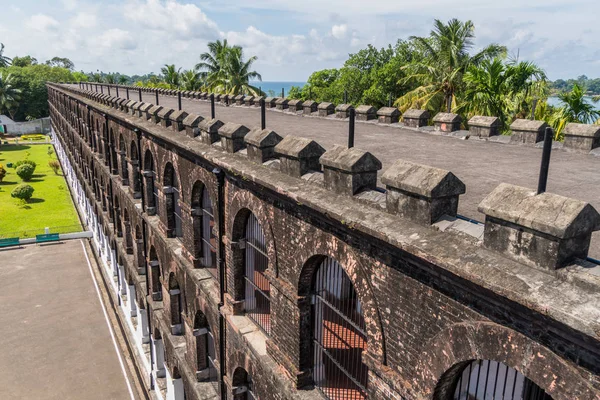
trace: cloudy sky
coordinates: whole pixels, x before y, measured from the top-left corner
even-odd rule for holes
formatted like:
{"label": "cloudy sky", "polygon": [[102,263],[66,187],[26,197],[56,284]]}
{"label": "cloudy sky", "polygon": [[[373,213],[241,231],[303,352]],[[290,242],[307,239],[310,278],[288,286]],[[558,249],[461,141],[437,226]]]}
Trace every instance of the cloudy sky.
{"label": "cloudy sky", "polygon": [[519,53],[521,59],[534,60],[546,69],[550,79],[567,78],[585,74],[589,77],[600,77],[600,25],[597,19],[600,9],[600,0],[379,0],[306,0],[294,1],[264,0],[110,0],[97,1],[87,0],[0,0],[2,19],[0,26],[0,41],[6,45],[5,54],[10,57],[30,54],[41,61],[55,56],[70,57],[78,70],[141,74],[159,71],[162,65],[170,62],[188,69],[197,62],[199,54],[206,51],[206,43],[221,38],[244,47],[246,53],[259,56],[256,68],[266,81],[305,81],[313,70],[340,66],[347,56],[370,43],[379,47],[411,35],[427,35],[435,18],[446,20],[451,18],[470,19],[475,23],[478,48],[494,41],[506,45],[511,53]]}

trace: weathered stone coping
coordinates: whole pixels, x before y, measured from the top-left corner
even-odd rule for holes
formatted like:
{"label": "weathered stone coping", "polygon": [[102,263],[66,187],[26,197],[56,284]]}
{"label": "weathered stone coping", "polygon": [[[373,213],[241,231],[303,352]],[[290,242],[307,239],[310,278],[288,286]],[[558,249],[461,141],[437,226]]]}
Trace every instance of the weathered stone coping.
{"label": "weathered stone coping", "polygon": [[471,282],[544,315],[598,340],[600,339],[600,277],[592,278],[585,275],[585,263],[571,265],[553,275],[510,260],[495,252],[468,241],[451,232],[440,232],[393,215],[373,207],[368,207],[345,195],[340,195],[306,181],[283,174],[276,170],[251,163],[246,157],[239,154],[230,154],[183,135],[178,135],[171,130],[87,99],[57,85],[52,85],[56,89],[81,102],[89,105],[104,113],[151,134],[158,139],[177,146],[184,152],[197,155],[224,169],[244,176],[244,181],[254,183],[332,219],[340,221],[352,231],[361,232],[429,263],[455,276]]}

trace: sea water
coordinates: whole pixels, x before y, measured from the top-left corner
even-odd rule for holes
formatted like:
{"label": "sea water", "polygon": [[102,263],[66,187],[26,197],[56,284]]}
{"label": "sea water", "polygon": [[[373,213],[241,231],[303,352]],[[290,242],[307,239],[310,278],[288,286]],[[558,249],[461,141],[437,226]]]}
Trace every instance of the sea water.
{"label": "sea water", "polygon": [[258,81],[254,82],[250,82],[251,86],[260,87],[262,91],[268,95],[271,89],[277,97],[281,96],[282,89],[284,90],[284,94],[287,96],[292,86],[303,87],[307,82],[281,82]]}

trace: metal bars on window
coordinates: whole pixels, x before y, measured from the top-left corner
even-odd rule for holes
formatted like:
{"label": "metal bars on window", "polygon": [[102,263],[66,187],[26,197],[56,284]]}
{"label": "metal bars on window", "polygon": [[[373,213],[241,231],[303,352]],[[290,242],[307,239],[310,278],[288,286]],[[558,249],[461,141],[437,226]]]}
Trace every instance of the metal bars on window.
{"label": "metal bars on window", "polygon": [[514,369],[502,363],[488,360],[477,360],[472,362],[463,370],[456,387],[454,394],[453,400],[552,400],[551,396],[545,393],[545,391],[522,374]]}
{"label": "metal bars on window", "polygon": [[367,339],[365,323],[362,313],[362,308],[353,285],[339,263],[331,258],[327,258],[321,263],[316,272],[313,294],[313,377],[315,384],[328,399],[337,400],[362,400],[367,398],[368,367],[362,362],[362,353],[367,347]]}
{"label": "metal bars on window", "polygon": [[270,284],[264,274],[268,267],[268,257],[266,253],[266,246],[264,233],[258,221],[254,215],[250,214],[247,221],[245,235],[246,242],[245,257],[245,306],[246,312],[265,332],[268,336],[270,333]]}
{"label": "metal bars on window", "polygon": [[183,236],[182,227],[182,213],[180,203],[179,201],[180,197],[180,189],[178,183],[177,178],[175,173],[173,173],[173,194],[172,194],[174,221],[175,224],[174,229],[174,233],[173,231],[175,237],[180,238]]}
{"label": "metal bars on window", "polygon": [[216,248],[217,238],[214,232],[215,224],[212,203],[207,189],[205,188],[202,193],[202,246],[203,264],[214,277],[218,279],[217,271]]}

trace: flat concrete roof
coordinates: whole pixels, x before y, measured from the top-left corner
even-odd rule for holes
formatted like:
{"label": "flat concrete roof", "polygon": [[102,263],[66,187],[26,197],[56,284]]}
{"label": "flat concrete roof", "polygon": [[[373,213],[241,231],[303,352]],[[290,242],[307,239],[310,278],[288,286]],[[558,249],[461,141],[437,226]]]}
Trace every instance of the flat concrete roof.
{"label": "flat concrete roof", "polygon": [[[483,222],[484,217],[477,209],[478,204],[501,183],[505,182],[529,188],[536,189],[540,167],[541,148],[482,140],[473,138],[466,140],[404,128],[396,124],[389,126],[372,122],[362,123],[357,121],[355,132],[355,147],[370,152],[382,162],[383,167],[379,177],[397,158],[449,170],[461,179],[466,185],[466,193],[460,197],[458,212],[467,217]],[[600,211],[600,157],[584,154],[572,153],[558,149],[552,152],[547,191],[588,202]],[[331,116],[327,118],[308,117],[267,109],[266,127],[282,136],[291,135],[314,139],[328,150],[337,144],[347,146],[348,122]],[[240,123],[252,128],[260,125],[260,108],[254,107],[224,106],[216,102],[216,118],[224,122]],[[182,110],[210,118],[210,101],[182,99]],[[159,95],[159,104],[164,107],[178,109],[177,97]],[[600,233],[595,232],[589,256],[600,259]],[[142,93],[143,102],[155,103],[155,93]],[[130,90],[130,98],[138,100],[137,90]],[[120,90],[120,95],[125,96],[125,90]]]}
{"label": "flat concrete roof", "polygon": [[56,244],[42,246],[30,245],[18,248],[0,250],[0,280],[2,288],[0,292],[0,389],[2,398],[11,399],[130,399],[126,383],[92,279],[80,240],[71,240]]}

